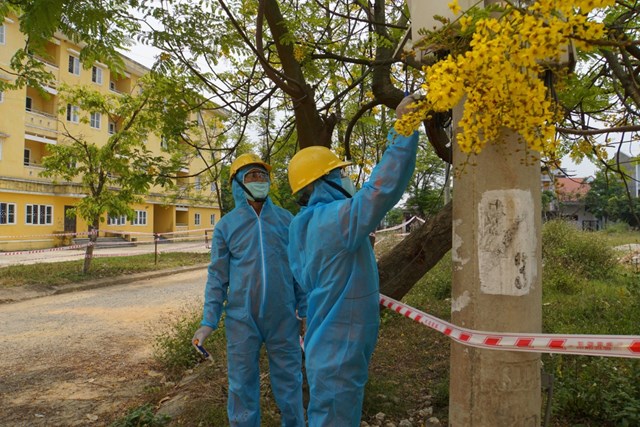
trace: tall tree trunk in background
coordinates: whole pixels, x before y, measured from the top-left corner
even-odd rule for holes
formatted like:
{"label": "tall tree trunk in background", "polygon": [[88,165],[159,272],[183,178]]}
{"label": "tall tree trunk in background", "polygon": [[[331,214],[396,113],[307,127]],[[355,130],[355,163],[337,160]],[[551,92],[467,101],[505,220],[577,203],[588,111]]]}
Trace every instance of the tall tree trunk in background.
{"label": "tall tree trunk in background", "polygon": [[[264,5],[264,14],[278,52],[279,57],[282,63],[282,71],[287,80],[279,83],[290,86],[287,90],[275,81],[284,91],[290,95],[293,104],[296,126],[300,148],[316,145],[330,147],[332,134],[337,121],[335,114],[321,115],[316,104],[314,90],[306,81],[300,64],[295,58],[293,51],[293,45],[289,43],[282,43],[282,40],[290,39],[288,30],[277,0],[261,0]],[[295,93],[291,93],[293,88]]]}
{"label": "tall tree trunk in background", "polygon": [[98,236],[99,230],[99,217],[93,221],[90,227],[89,234],[89,242],[85,252],[85,255],[83,267],[83,274],[87,274],[89,272],[93,255],[94,250]]}

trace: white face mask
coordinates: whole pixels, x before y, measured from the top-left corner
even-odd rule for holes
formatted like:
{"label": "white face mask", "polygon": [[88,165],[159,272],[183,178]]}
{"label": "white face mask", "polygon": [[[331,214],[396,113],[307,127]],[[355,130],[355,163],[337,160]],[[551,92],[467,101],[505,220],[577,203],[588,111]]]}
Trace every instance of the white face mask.
{"label": "white face mask", "polygon": [[357,192],[356,188],[352,180],[347,176],[345,177],[341,177],[341,184],[344,190],[346,191],[352,196]]}
{"label": "white face mask", "polygon": [[250,191],[253,196],[246,194],[247,199],[253,201],[257,200],[264,201],[268,195],[270,188],[270,182],[251,182],[244,184],[246,188]]}

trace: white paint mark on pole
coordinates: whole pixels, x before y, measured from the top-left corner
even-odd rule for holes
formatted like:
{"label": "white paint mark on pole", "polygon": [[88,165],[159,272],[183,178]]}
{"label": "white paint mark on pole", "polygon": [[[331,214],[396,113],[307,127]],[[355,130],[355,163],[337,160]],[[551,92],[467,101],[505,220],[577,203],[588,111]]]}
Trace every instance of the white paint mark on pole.
{"label": "white paint mark on pole", "polygon": [[519,296],[528,294],[537,275],[536,256],[537,237],[534,231],[534,202],[530,191],[513,189],[511,190],[494,190],[485,192],[478,207],[478,262],[481,292],[496,295]]}
{"label": "white paint mark on pole", "polygon": [[470,303],[471,299],[469,292],[469,291],[465,290],[463,294],[456,298],[452,301],[451,310],[453,312],[457,312],[462,310],[463,309]]}
{"label": "white paint mark on pole", "polygon": [[462,225],[462,219],[457,219],[453,221],[452,250],[452,260],[454,264],[458,264],[455,268],[460,268],[468,262],[470,258],[463,258],[458,252],[463,245],[463,241],[461,237],[456,233],[456,228]]}

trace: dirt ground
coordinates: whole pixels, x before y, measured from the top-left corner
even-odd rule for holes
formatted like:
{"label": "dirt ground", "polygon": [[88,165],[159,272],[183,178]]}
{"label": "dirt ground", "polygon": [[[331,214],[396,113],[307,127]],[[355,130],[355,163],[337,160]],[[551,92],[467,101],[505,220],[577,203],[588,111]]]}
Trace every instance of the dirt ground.
{"label": "dirt ground", "polygon": [[154,280],[29,300],[0,306],[0,425],[8,426],[103,426],[126,414],[127,410],[143,404],[150,389],[159,388],[165,381],[163,375],[154,369],[152,350],[153,325],[172,311],[193,303],[200,295],[206,273],[201,270]]}

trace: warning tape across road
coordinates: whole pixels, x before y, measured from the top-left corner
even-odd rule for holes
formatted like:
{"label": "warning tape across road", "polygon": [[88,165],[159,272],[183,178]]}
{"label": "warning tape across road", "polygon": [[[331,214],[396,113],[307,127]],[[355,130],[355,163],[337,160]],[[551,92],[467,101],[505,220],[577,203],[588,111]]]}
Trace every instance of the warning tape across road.
{"label": "warning tape across road", "polygon": [[4,252],[0,252],[0,256],[15,255],[21,255],[50,252],[71,250],[85,248],[91,244],[80,244],[74,245],[61,247],[42,249],[30,250],[22,251]]}
{"label": "warning tape across road", "polygon": [[428,314],[381,294],[380,304],[402,315],[448,336],[455,341],[465,345],[486,349],[530,352],[571,354],[591,356],[600,356],[634,358],[640,358],[640,336],[602,335],[571,335],[528,333],[510,333],[477,331],[459,327]]}

